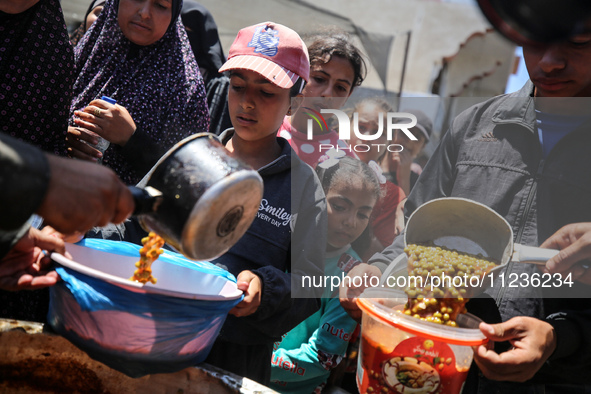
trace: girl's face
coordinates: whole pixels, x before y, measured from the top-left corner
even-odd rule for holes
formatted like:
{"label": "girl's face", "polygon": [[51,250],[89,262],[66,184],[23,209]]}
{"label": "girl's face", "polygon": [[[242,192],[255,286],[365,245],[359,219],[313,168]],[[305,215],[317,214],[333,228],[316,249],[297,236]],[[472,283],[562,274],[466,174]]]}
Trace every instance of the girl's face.
{"label": "girl's face", "polygon": [[129,40],[138,45],[143,46],[147,46],[156,42],[162,38],[166,32],[171,22],[172,14],[172,0],[120,0],[118,15],[118,19],[119,25],[123,33]]}
{"label": "girl's face", "polygon": [[384,154],[387,142],[387,133],[384,131],[387,126],[387,111],[373,103],[367,103],[357,107],[358,121],[358,128],[360,133],[364,135],[375,135],[379,129],[380,115],[382,123],[382,131],[381,135],[378,139],[369,141],[362,140],[355,134],[353,120],[351,124],[352,136],[349,144],[353,147],[357,146],[354,151],[363,162],[368,163],[372,160],[377,162],[380,157]]}
{"label": "girl's face", "polygon": [[309,82],[306,85],[303,91],[304,97],[319,98],[323,98],[325,108],[340,109],[345,103],[351,94],[353,89],[354,71],[350,62],[342,57],[333,56],[329,62],[311,65]]}
{"label": "girl's face", "polygon": [[356,185],[351,187],[351,183],[347,184],[342,183],[333,185],[328,192],[326,196],[327,202],[328,223],[327,242],[327,251],[333,251],[343,247],[355,241],[363,232],[367,226],[374,206],[376,202],[376,197],[364,187],[364,183],[360,181],[358,182],[352,182]]}
{"label": "girl's face", "polygon": [[93,9],[89,14],[86,19],[85,31],[89,31],[88,30],[96,20],[102,11],[103,10],[103,6],[101,5],[94,8]]}

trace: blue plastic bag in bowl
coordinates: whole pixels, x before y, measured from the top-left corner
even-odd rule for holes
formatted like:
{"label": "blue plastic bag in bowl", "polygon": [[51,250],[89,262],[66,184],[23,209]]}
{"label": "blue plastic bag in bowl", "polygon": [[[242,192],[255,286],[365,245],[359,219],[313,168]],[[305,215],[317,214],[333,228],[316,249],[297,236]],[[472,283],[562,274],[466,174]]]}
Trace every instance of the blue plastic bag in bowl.
{"label": "blue plastic bag in bowl", "polygon": [[48,321],[54,330],[88,353],[93,358],[121,372],[133,377],[154,373],[174,372],[202,362],[207,356],[230,310],[244,298],[236,286],[236,279],[228,272],[209,263],[191,261],[176,253],[165,251],[152,266],[157,283],[144,285],[128,280],[135,269],[134,263],[139,259],[139,245],[123,242],[98,239],[89,239],[67,247],[73,258],[69,259],[59,255],[51,255],[61,266],[56,269],[62,280],[50,289],[50,302]]}

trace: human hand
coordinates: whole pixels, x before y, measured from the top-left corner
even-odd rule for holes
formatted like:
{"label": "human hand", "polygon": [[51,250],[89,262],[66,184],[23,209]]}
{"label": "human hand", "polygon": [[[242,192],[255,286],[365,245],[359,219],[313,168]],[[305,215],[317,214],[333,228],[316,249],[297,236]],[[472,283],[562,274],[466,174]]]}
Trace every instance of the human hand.
{"label": "human hand", "polygon": [[77,159],[95,162],[102,157],[102,153],[97,149],[93,147],[98,143],[98,135],[95,133],[82,127],[75,127],[69,126],[67,132],[66,141],[68,153],[69,156]]}
{"label": "human hand", "polygon": [[554,351],[556,347],[556,341],[554,329],[550,324],[544,321],[529,317],[514,317],[506,322],[492,325],[481,323],[479,327],[482,333],[490,340],[495,342],[508,341],[514,346],[511,350],[499,354],[483,345],[477,347],[474,352],[474,360],[484,375],[489,379],[497,380],[523,382],[532,378]]}
{"label": "human hand", "polygon": [[74,123],[78,126],[97,134],[114,144],[124,146],[132,136],[136,129],[135,123],[126,108],[118,104],[111,104],[103,100],[97,99],[92,101],[81,111],[74,111],[75,118]]}
{"label": "human hand", "polygon": [[76,243],[80,241],[84,238],[85,233],[76,232],[69,234],[64,234],[56,230],[47,224],[42,230],[43,234],[52,235],[61,239],[67,243]]}
{"label": "human hand", "polygon": [[229,312],[231,314],[237,317],[244,317],[253,314],[258,308],[261,302],[262,290],[262,283],[259,277],[251,271],[241,271],[237,278],[237,287],[244,292],[244,299]]}
{"label": "human hand", "polygon": [[95,226],[104,226],[109,223],[120,223],[130,216],[134,208],[134,201],[131,193],[112,170],[106,167],[82,161],[77,161],[46,154],[50,167],[50,180],[47,192],[43,201],[36,213],[44,218],[45,223],[66,234],[71,234],[75,232],[85,232]]}
{"label": "human hand", "polygon": [[558,249],[559,253],[548,261],[542,271],[553,273],[559,273],[564,276],[570,273],[572,274],[572,279],[586,284],[591,285],[591,269],[589,269],[591,262],[591,223],[574,223],[563,227],[544,242],[541,246],[543,248]]}
{"label": "human hand", "polygon": [[46,270],[51,261],[49,257],[43,253],[43,250],[54,251],[63,254],[65,253],[65,248],[64,241],[56,234],[52,234],[53,229],[45,230],[41,231],[32,227],[28,231],[15,245],[0,262],[0,289],[11,291],[30,290],[51,286],[57,283],[58,276],[56,272]]}
{"label": "human hand", "polygon": [[[347,275],[351,280],[346,279],[341,283],[341,287],[339,289],[339,295],[340,303],[343,308],[349,315],[352,318],[358,322],[360,322],[362,313],[356,302],[356,300],[367,287],[371,277],[376,277],[380,278],[382,273],[379,268],[365,263],[361,263],[350,270]],[[360,287],[348,285],[356,283],[361,283]],[[355,280],[356,276],[362,279]]]}

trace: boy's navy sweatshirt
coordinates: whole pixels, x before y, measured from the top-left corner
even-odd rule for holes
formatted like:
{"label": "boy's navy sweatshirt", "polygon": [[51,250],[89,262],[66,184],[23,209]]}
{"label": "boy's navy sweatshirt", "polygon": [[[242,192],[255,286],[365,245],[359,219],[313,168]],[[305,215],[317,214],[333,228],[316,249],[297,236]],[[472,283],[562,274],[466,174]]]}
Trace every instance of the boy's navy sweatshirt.
{"label": "boy's navy sweatshirt", "polygon": [[[263,285],[261,304],[253,315],[238,318],[229,314],[220,334],[220,339],[228,342],[253,345],[272,343],[309,316],[318,310],[323,289],[304,288],[301,284],[301,275],[323,276],[327,221],[325,196],[319,181],[313,170],[299,159],[285,139],[279,137],[278,141],[282,149],[280,157],[258,170],[264,182],[264,194],[257,216],[243,237],[227,252],[213,262],[224,267],[236,276],[244,270],[250,270],[260,277]],[[224,144],[232,137],[234,130],[228,129],[219,136]]]}

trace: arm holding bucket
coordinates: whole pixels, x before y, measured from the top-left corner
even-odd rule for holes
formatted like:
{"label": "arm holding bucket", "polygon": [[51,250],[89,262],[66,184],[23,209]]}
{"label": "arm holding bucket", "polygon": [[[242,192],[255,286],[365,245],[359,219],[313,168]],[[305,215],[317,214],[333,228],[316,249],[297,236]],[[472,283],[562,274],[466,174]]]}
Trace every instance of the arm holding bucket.
{"label": "arm holding bucket", "polygon": [[480,329],[484,335],[492,341],[498,342],[503,341],[509,341],[514,347],[510,350],[500,354],[482,345],[475,349],[474,360],[484,375],[488,378],[494,380],[512,381],[523,382],[532,378],[544,364],[556,349],[557,343],[556,333],[552,325],[544,321],[529,317],[516,317],[502,323],[491,325],[484,323],[480,323]]}

